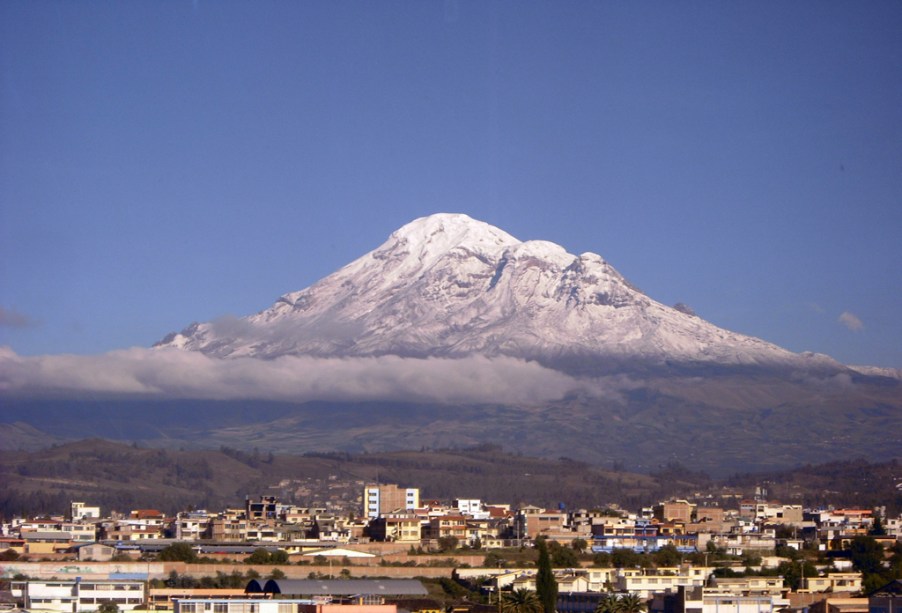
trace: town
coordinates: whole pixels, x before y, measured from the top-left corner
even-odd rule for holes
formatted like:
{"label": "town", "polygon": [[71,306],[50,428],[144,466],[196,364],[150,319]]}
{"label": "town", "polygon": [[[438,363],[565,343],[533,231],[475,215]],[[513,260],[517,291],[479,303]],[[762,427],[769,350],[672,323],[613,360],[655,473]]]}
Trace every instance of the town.
{"label": "town", "polygon": [[[810,508],[770,500],[760,486],[750,498],[669,499],[634,511],[612,506],[589,509],[546,508],[524,503],[494,503],[466,497],[446,501],[423,498],[417,487],[361,482],[354,504],[307,507],[285,503],[273,495],[248,496],[241,505],[217,511],[190,509],[168,515],[154,508],[105,513],[86,502],[73,502],[63,515],[14,518],[2,524],[0,543],[1,608],[64,613],[167,610],[181,613],[374,613],[499,610],[508,613],[540,613],[552,607],[561,613],[761,613],[765,611],[808,611],[812,613],[891,613],[902,603],[902,516],[889,516],[884,508]],[[541,605],[543,566],[553,575],[553,605]]]}

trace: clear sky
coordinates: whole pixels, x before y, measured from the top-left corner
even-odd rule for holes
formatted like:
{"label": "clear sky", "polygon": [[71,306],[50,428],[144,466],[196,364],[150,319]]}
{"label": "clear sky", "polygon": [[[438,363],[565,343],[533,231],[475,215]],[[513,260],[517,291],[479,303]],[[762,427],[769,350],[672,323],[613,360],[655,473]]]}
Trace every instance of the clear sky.
{"label": "clear sky", "polygon": [[417,217],[437,212],[463,212],[523,239],[550,239],[573,253],[596,251],[651,297],[665,303],[684,302],[716,325],[766,339],[792,350],[826,353],[846,363],[902,367],[902,1],[622,2],[359,1],[281,2],[60,2],[8,0],[0,6],[0,342],[20,355],[97,354],[120,348],[148,345],[194,321],[257,312],[284,293],[301,289],[382,243],[393,230]]}

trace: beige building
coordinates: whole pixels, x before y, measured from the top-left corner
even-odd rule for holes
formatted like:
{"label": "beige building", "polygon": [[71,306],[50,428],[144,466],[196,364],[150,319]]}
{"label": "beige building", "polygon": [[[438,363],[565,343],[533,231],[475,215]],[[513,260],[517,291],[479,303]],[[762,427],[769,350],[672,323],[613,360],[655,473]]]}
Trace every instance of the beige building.
{"label": "beige building", "polygon": [[372,520],[369,525],[368,531],[371,538],[377,541],[388,541],[418,543],[422,537],[422,525],[420,517],[411,513],[388,513]]}
{"label": "beige building", "polygon": [[692,517],[695,506],[685,500],[674,500],[661,503],[654,507],[654,517],[660,521],[665,522],[679,522],[685,524],[692,522]]}
{"label": "beige building", "polygon": [[419,490],[415,488],[402,488],[395,484],[369,484],[364,487],[363,498],[364,515],[371,519],[378,517],[383,514],[401,510],[412,510],[419,507]]}

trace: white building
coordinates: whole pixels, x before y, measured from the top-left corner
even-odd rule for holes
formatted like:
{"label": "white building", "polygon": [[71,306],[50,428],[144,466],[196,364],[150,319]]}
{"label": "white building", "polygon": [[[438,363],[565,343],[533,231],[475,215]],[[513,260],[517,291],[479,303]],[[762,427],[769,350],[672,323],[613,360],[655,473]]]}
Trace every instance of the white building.
{"label": "white building", "polygon": [[80,521],[88,519],[100,519],[100,507],[88,506],[83,502],[71,502],[70,509],[70,516],[72,521]]}
{"label": "white building", "polygon": [[21,590],[26,609],[70,613],[94,612],[104,603],[114,603],[121,612],[143,607],[145,598],[144,581],[103,580],[46,580],[30,580],[22,582],[14,582],[13,590]]}

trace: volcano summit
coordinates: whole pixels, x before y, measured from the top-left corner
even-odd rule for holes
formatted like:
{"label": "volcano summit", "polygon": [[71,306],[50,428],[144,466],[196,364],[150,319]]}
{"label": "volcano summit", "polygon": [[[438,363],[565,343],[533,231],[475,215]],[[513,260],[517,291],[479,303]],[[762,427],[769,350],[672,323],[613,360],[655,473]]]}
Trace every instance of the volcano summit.
{"label": "volcano summit", "polygon": [[[724,330],[692,314],[663,305],[636,289],[598,254],[573,255],[545,240],[522,242],[496,228],[463,215],[438,214],[416,220],[394,232],[384,244],[309,287],[286,295],[256,315],[193,324],[157,343],[154,349],[132,349],[96,357],[24,357],[0,351],[0,392],[6,391],[7,410],[0,418],[0,447],[17,448],[32,441],[96,436],[168,446],[258,448],[282,452],[386,450],[455,447],[492,443],[525,453],[603,463],[614,461],[642,471],[674,460],[715,473],[781,467],[863,456],[875,462],[897,457],[902,441],[902,382],[895,372],[843,365],[824,355],[794,353],[759,339]],[[53,389],[56,395],[35,400],[26,397],[30,389]]]}
{"label": "volcano summit", "polygon": [[272,358],[285,355],[331,357],[395,355],[409,357],[507,356],[537,361],[550,367],[586,375],[661,368],[750,367],[765,370],[843,371],[842,365],[825,356],[789,352],[765,341],[721,329],[691,314],[658,303],[635,288],[598,254],[572,255],[556,244],[544,241],[520,241],[499,229],[461,214],[438,214],[416,220],[395,231],[384,244],[306,289],[284,295],[272,307],[249,317],[191,325],[181,332],[167,336],[155,346],[197,350],[211,356]]}

